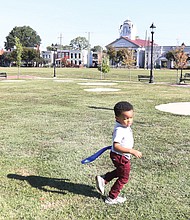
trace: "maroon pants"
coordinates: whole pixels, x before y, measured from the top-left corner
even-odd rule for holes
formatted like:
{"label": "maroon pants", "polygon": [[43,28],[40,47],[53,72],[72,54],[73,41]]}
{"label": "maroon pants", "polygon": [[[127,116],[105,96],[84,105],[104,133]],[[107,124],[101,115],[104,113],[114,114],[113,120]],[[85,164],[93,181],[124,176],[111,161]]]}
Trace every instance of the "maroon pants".
{"label": "maroon pants", "polygon": [[114,184],[111,188],[110,192],[109,193],[109,197],[113,199],[115,199],[119,194],[124,185],[128,182],[130,170],[130,160],[128,160],[125,156],[119,155],[113,152],[110,153],[110,158],[111,158],[113,163],[116,168],[116,169],[110,172],[106,173],[104,178],[106,182],[107,183],[111,181],[112,179],[117,178],[116,182]]}

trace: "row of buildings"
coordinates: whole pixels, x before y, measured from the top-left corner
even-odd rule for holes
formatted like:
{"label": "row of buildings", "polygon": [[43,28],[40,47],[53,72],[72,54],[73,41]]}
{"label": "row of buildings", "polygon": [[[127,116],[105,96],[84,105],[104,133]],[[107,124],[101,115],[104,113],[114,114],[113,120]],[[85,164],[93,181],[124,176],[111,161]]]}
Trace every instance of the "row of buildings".
{"label": "row of buildings", "polygon": [[[133,54],[135,61],[135,68],[150,68],[151,62],[151,42],[149,38],[145,39],[141,39],[137,37],[137,30],[135,26],[131,21],[127,19],[123,23],[120,27],[120,33],[118,39],[113,40],[113,41],[105,46],[106,48],[111,47],[115,48],[117,50],[121,49],[126,48],[133,50]],[[44,61],[43,66],[52,66],[54,63],[57,67],[68,66],[77,67],[84,66],[91,67],[95,67],[101,62],[102,56],[102,52],[93,52],[89,50],[58,50],[52,51],[40,51],[42,57]],[[175,48],[175,46],[160,46],[154,43],[153,50],[153,66],[157,68],[173,68],[173,62],[166,59],[166,53],[171,50]],[[184,50],[189,56],[190,52],[190,46],[185,46]],[[114,64],[111,60],[109,64]]]}
{"label": "row of buildings", "polygon": [[56,66],[59,67],[66,66],[71,67],[69,66],[76,67],[84,66],[89,67],[96,67],[100,61],[100,54],[96,52],[91,52],[93,51],[88,52],[88,50],[58,50],[54,51],[41,51],[41,55],[44,60],[44,65],[46,66],[50,66],[55,63]]}
{"label": "row of buildings", "polygon": [[[111,46],[117,50],[124,48],[132,49],[133,51],[134,59],[136,60],[135,67],[138,68],[150,68],[151,62],[151,42],[149,38],[143,39],[137,38],[137,30],[135,26],[131,21],[127,19],[123,23],[120,27],[120,33],[119,38],[110,43],[106,45],[106,49]],[[91,51],[85,50],[57,50],[56,53],[49,51],[41,51],[42,56],[45,61],[45,65],[51,65],[55,60],[56,66],[61,66],[61,60],[64,59],[69,62],[71,66],[80,66],[80,65],[89,67],[96,66],[101,60],[102,55],[101,52],[95,53]],[[153,51],[153,66],[157,68],[173,68],[173,61],[167,60],[166,55],[167,52],[175,48],[177,46],[161,46],[155,43],[154,42]],[[190,46],[185,46],[184,52],[190,55]]]}

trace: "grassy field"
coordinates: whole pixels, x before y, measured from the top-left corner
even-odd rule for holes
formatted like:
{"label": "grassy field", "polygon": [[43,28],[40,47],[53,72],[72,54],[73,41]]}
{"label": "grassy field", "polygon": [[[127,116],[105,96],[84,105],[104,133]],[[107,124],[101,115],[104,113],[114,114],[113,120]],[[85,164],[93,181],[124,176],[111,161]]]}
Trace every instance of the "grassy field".
{"label": "grassy field", "polygon": [[[154,106],[171,102],[190,101],[190,87],[180,86],[174,86],[176,81],[176,71],[160,70],[155,71],[155,84],[137,81],[137,74],[148,74],[148,70],[135,70],[115,69],[108,73],[104,80],[100,80],[101,74],[95,69],[57,69],[57,79],[53,79],[53,69],[21,68],[21,76],[27,75],[41,77],[36,79],[0,80],[0,106],[1,110],[0,119],[0,215],[1,220],[18,220],[22,219],[31,220],[91,220],[102,219],[145,220],[188,220],[190,215],[189,198],[190,187],[189,168],[189,154],[190,140],[189,133],[190,117],[171,114],[156,110]],[[127,197],[127,202],[121,205],[111,206],[105,204],[95,187],[95,175],[104,173],[114,168],[109,158],[109,152],[105,153],[91,164],[82,165],[80,161],[103,147],[111,144],[111,138],[114,122],[113,106],[117,101],[126,100],[132,103],[135,109],[135,117],[133,127],[135,142],[135,148],[141,150],[144,158],[140,159],[131,158],[132,169],[129,183],[125,186],[121,193]],[[98,87],[121,89],[116,92],[88,92],[83,89]],[[1,72],[7,71],[8,76],[17,75],[17,68],[0,68]],[[91,86],[86,83],[93,83],[115,82],[114,85]],[[111,183],[106,188],[106,195],[109,191]]]}

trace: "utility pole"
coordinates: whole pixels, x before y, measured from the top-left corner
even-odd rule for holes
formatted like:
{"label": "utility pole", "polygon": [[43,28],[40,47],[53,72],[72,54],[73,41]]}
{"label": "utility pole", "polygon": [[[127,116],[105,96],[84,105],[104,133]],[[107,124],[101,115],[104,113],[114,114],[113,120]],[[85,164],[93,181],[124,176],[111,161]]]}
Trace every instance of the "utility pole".
{"label": "utility pole", "polygon": [[60,33],[60,37],[58,37],[60,40],[60,51],[61,49],[62,44],[62,40],[63,38],[62,33]]}

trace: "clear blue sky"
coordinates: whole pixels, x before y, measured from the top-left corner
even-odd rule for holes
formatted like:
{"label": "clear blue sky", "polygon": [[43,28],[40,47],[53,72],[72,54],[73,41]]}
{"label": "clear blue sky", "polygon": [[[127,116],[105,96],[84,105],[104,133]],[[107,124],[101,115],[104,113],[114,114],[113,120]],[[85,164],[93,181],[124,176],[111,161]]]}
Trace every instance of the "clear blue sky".
{"label": "clear blue sky", "polygon": [[115,40],[119,37],[119,28],[126,19],[130,19],[135,25],[137,29],[137,34],[141,39],[145,39],[146,30],[149,36],[150,32],[149,28],[152,22],[154,22],[156,29],[154,37],[156,43],[160,45],[166,45],[175,46],[184,43],[190,47],[190,0],[173,1],[161,0],[157,1],[151,0],[117,0],[57,0],[53,1],[47,0],[10,0],[6,1],[2,1],[0,13],[0,48],[4,47],[4,42],[10,31],[16,26],[29,26],[35,30],[42,40],[41,49],[45,49],[49,45],[60,42],[60,34],[62,34],[62,44],[64,45],[69,44],[71,40],[79,36],[86,37],[88,40],[88,32],[90,32],[90,42],[92,46],[99,45],[103,47]]}

